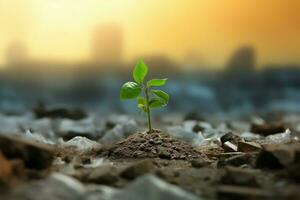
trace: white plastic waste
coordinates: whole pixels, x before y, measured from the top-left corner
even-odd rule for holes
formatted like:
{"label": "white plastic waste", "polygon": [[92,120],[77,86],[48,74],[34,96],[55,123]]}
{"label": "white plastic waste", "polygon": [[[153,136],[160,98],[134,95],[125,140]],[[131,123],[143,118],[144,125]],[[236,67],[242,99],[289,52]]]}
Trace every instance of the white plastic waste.
{"label": "white plastic waste", "polygon": [[267,136],[265,139],[266,143],[287,143],[291,141],[291,133],[290,129],[286,129],[284,133],[280,133]]}
{"label": "white plastic waste", "polygon": [[75,137],[70,140],[66,142],[62,142],[62,145],[65,146],[74,147],[81,150],[85,150],[92,149],[92,148],[100,146],[100,144],[85,137],[79,136],[77,136]]}
{"label": "white plastic waste", "polygon": [[50,140],[51,139],[47,139],[41,134],[37,133],[33,133],[29,130],[26,130],[25,134],[25,138],[34,140],[42,143],[50,144],[54,144],[56,143]]}

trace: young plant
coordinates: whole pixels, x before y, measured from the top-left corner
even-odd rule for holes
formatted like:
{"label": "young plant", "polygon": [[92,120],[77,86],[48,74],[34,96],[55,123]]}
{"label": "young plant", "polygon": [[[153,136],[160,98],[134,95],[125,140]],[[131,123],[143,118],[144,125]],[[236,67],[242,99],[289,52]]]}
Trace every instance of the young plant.
{"label": "young plant", "polygon": [[145,85],[144,80],[148,72],[148,68],[144,61],[140,60],[135,66],[133,73],[133,78],[136,82],[127,82],[121,86],[120,97],[121,100],[132,99],[136,99],[138,108],[146,113],[147,118],[148,132],[152,132],[151,115],[150,111],[157,108],[167,106],[169,99],[169,95],[161,90],[155,90],[151,89],[152,87],[163,86],[167,81],[167,79],[155,79],[149,80]]}

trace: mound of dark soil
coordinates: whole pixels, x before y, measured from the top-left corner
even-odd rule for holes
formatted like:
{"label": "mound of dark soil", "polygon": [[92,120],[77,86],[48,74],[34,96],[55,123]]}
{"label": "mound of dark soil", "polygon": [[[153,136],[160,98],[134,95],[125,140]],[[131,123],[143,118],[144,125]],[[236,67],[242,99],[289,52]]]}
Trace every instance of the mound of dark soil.
{"label": "mound of dark soil", "polygon": [[137,133],[132,135],[127,138],[116,143],[110,147],[105,151],[106,156],[117,159],[122,158],[150,158],[173,159],[184,159],[202,158],[206,158],[206,156],[200,152],[195,149],[192,145],[186,142],[173,138],[166,134],[159,131],[155,131],[151,133],[143,132],[145,133]]}

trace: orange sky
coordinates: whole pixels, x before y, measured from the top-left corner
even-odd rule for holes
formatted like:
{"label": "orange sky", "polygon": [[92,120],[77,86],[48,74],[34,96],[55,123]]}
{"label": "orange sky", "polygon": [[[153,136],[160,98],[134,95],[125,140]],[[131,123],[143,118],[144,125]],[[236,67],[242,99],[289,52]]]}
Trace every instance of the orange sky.
{"label": "orange sky", "polygon": [[0,63],[4,63],[4,50],[12,41],[21,41],[26,43],[32,57],[39,59],[49,59],[73,61],[87,60],[90,56],[91,34],[96,25],[108,23],[120,24],[124,32],[125,42],[124,53],[127,61],[139,55],[158,53],[163,53],[177,60],[183,60],[187,52],[196,50],[204,63],[220,66],[224,64],[235,49],[241,45],[250,44],[257,48],[258,62],[261,65],[268,63],[300,63],[300,0],[294,0],[0,0]]}

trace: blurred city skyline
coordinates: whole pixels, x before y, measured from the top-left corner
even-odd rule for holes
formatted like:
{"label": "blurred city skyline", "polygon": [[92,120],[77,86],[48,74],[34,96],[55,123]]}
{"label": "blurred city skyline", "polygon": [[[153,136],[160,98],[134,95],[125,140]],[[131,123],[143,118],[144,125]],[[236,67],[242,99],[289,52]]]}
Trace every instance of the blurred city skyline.
{"label": "blurred city skyline", "polygon": [[117,0],[106,1],[102,0],[79,0],[75,1],[67,0],[0,0],[0,66],[5,66],[9,60],[19,59],[42,60],[48,60],[66,62],[83,62],[100,59],[100,61],[106,63],[105,59],[117,62],[129,62],[138,57],[146,55],[163,55],[177,62],[183,62],[187,59],[193,59],[202,64],[194,66],[212,66],[216,68],[225,66],[230,55],[241,46],[252,46],[257,53],[257,65],[260,66],[277,63],[281,64],[300,63],[300,15],[299,11],[300,5],[299,0],[247,0],[243,1],[233,0],[224,1],[218,0],[201,1],[191,0],[184,1],[174,0],[159,1]]}

